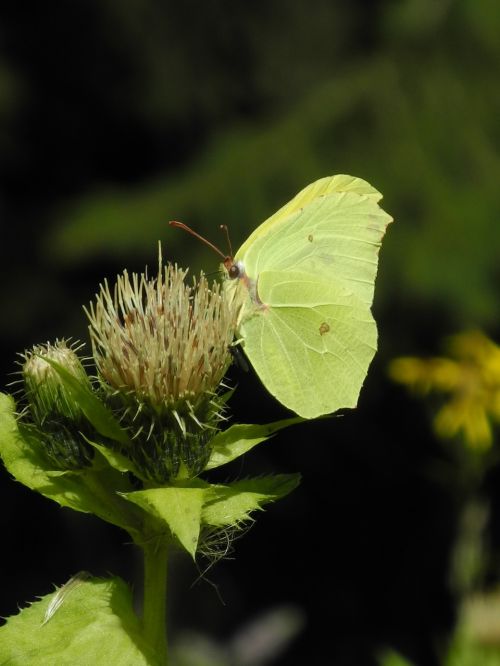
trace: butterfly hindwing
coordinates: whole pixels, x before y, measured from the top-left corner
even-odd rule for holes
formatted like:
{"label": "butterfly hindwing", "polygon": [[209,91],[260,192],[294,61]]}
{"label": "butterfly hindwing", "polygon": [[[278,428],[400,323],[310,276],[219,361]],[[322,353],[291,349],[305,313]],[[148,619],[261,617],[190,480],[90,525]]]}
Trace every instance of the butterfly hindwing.
{"label": "butterfly hindwing", "polygon": [[260,293],[269,305],[242,322],[240,329],[244,349],[254,368],[268,390],[282,403],[303,417],[311,418],[345,407],[355,406],[361,385],[365,377],[367,368],[375,352],[377,335],[375,323],[366,305],[342,287],[300,272],[265,271],[259,277]]}

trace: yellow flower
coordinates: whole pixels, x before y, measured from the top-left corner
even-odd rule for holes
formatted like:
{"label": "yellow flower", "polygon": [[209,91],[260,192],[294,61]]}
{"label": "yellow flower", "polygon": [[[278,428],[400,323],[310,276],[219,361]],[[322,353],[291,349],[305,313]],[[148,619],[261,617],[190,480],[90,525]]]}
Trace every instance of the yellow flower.
{"label": "yellow flower", "polygon": [[449,394],[449,399],[438,412],[434,421],[435,432],[441,437],[450,438],[461,432],[466,443],[473,448],[486,449],[491,446],[493,439],[492,422],[500,422],[500,348],[478,330],[456,335],[449,340],[448,349],[450,357],[443,357],[423,359],[408,357],[396,359],[392,362],[389,369],[392,379],[407,386],[420,393],[434,391]]}

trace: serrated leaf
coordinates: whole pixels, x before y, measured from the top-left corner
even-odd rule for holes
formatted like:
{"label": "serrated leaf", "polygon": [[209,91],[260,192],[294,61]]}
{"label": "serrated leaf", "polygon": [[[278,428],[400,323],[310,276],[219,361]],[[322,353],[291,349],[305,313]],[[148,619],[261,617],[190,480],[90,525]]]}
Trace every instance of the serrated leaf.
{"label": "serrated leaf", "polygon": [[34,432],[19,424],[15,415],[15,403],[11,396],[0,393],[0,455],[6,468],[18,481],[62,505],[81,512],[92,513],[111,523],[133,532],[139,521],[131,508],[116,492],[126,492],[132,488],[126,476],[109,467],[98,469],[86,468],[77,472],[53,470],[43,454],[43,445]]}
{"label": "serrated leaf", "polygon": [[125,498],[136,504],[170,530],[170,531],[194,559],[198,543],[200,529],[202,508],[206,494],[210,487],[199,480],[192,480],[187,484],[142,490],[124,494]]}
{"label": "serrated leaf", "polygon": [[111,412],[96,395],[89,390],[88,386],[81,382],[63,366],[52,359],[42,356],[41,358],[50,365],[58,374],[66,389],[78,404],[88,420],[92,424],[99,434],[119,442],[125,445],[130,445],[130,439]]}
{"label": "serrated leaf", "polygon": [[217,434],[211,441],[212,451],[205,469],[206,471],[223,465],[230,462],[245,453],[258,444],[264,441],[280,430],[292,425],[304,422],[303,417],[295,417],[286,419],[263,425],[237,424],[230,427],[226,430]]}
{"label": "serrated leaf", "polygon": [[79,581],[79,584],[65,586],[35,602],[16,615],[8,619],[7,624],[0,628],[0,664],[12,666],[103,666],[159,666],[162,662],[152,651],[143,638],[139,620],[133,611],[130,590],[119,577],[108,580],[92,579]]}
{"label": "serrated leaf", "polygon": [[210,491],[207,495],[208,500],[202,510],[202,522],[211,526],[220,527],[238,525],[251,519],[251,513],[256,510],[262,509],[262,505],[285,496],[297,487],[300,481],[300,474],[282,474],[238,481],[229,485],[217,485],[211,486]]}
{"label": "serrated leaf", "polygon": [[0,392],[0,455],[6,468],[15,478],[32,489],[47,482],[48,474],[48,466],[38,439],[27,432],[21,434],[15,414],[15,403],[13,397]]}

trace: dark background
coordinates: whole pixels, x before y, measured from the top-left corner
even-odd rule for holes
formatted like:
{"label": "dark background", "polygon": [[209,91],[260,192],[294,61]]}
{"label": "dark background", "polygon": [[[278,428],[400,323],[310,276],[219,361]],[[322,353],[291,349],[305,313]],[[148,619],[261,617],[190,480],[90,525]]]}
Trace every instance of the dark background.
{"label": "dark background", "polygon": [[[328,422],[307,424],[283,433],[251,454],[231,473],[302,472],[302,487],[258,517],[255,526],[236,545],[235,559],[220,562],[193,586],[199,572],[185,558],[173,561],[171,604],[172,639],[191,628],[223,642],[247,621],[280,604],[292,604],[304,614],[306,627],[277,664],[369,665],[380,646],[393,645],[424,666],[436,665],[454,621],[456,604],[448,585],[448,564],[462,499],[451,452],[434,439],[426,409],[387,379],[387,363],[397,355],[437,353],[445,335],[477,326],[499,341],[500,247],[500,9],[496,0],[381,0],[373,3],[318,0],[177,2],[146,0],[76,0],[72,2],[5,2],[0,7],[1,337],[2,386],[11,381],[17,354],[35,343],[62,337],[88,339],[81,305],[90,301],[103,277],[155,265],[159,238],[167,258],[208,272],[217,270],[218,260],[210,251],[166,225],[169,219],[182,219],[218,242],[218,225],[226,222],[237,247],[256,225],[313,179],[336,173],[350,173],[367,179],[385,194],[384,206],[394,217],[382,250],[374,310],[379,324],[380,350],[367,378],[358,409]],[[140,578],[139,560],[123,533],[90,516],[73,513],[25,489],[2,470],[0,482],[2,551],[0,615],[5,616],[83,568],[97,574],[117,573],[131,582]],[[239,385],[232,404],[235,420],[263,423],[286,415],[253,376],[232,368],[231,379]],[[493,469],[483,491],[494,499],[498,472]]]}

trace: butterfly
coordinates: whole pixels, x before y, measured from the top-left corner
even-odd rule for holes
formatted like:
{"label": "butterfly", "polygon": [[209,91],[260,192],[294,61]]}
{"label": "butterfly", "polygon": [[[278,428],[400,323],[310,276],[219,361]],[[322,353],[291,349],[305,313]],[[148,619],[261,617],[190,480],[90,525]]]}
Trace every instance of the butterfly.
{"label": "butterfly", "polygon": [[356,406],[360,391],[377,346],[377,327],[371,312],[380,245],[387,226],[393,219],[377,205],[383,195],[364,180],[346,175],[337,175],[317,180],[303,189],[289,202],[256,228],[235,254],[223,259],[227,278],[224,284],[224,295],[238,309],[237,334],[243,350],[267,390],[284,405],[301,416],[309,419],[334,412],[341,408]]}

